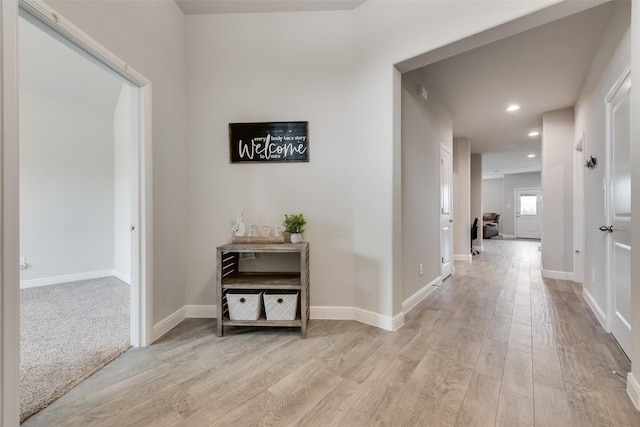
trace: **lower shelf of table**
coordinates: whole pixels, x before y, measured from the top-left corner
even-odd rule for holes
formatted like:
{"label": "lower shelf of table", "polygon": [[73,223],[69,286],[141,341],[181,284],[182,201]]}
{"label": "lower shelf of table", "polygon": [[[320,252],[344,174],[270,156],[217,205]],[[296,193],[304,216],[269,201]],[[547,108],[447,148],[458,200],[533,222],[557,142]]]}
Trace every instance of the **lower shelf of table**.
{"label": "lower shelf of table", "polygon": [[222,323],[225,326],[255,326],[278,327],[302,327],[302,322],[300,319],[292,320],[269,320],[265,319],[251,320],[232,320],[224,319]]}

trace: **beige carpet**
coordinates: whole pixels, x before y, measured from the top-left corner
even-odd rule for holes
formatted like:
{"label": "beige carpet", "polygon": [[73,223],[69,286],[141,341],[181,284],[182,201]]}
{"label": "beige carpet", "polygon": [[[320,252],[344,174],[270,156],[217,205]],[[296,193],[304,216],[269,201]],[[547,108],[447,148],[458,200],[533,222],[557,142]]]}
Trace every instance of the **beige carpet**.
{"label": "beige carpet", "polygon": [[21,369],[20,392],[21,422],[45,407],[114,359],[129,348],[130,287],[114,277],[104,278],[21,290]]}

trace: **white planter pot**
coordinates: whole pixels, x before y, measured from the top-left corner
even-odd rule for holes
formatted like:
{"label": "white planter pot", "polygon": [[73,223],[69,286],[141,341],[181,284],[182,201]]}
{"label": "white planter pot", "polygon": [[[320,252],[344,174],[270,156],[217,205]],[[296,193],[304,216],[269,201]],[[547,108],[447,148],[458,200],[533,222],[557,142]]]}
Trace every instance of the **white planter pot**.
{"label": "white planter pot", "polygon": [[290,239],[291,243],[301,243],[303,240],[302,234],[300,233],[291,233],[290,235]]}

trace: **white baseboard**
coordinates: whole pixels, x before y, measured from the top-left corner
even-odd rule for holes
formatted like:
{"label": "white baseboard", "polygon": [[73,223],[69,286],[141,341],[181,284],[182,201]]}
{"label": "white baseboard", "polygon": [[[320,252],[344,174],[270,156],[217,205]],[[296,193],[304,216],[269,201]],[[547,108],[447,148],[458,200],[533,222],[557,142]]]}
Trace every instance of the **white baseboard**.
{"label": "white baseboard", "polygon": [[404,312],[392,317],[386,316],[363,309],[355,307],[333,306],[310,306],[310,318],[317,320],[353,320],[390,331],[394,331],[400,328],[404,323]]}
{"label": "white baseboard", "polygon": [[631,372],[629,372],[627,376],[627,392],[634,405],[637,410],[640,410],[640,385]]}
{"label": "white baseboard", "polygon": [[320,320],[354,320],[354,307],[334,306],[310,306],[310,318]]}
{"label": "white baseboard", "polygon": [[471,262],[472,260],[472,255],[470,254],[454,254],[453,257],[454,261],[460,261]]}
{"label": "white baseboard", "polygon": [[44,278],[24,280],[20,280],[20,288],[22,289],[66,283],[84,280],[88,280],[112,276],[114,275],[114,270],[104,270],[79,273],[67,275],[53,276]]}
{"label": "white baseboard", "polygon": [[390,331],[397,331],[404,323],[404,313],[400,313],[392,318],[392,317],[387,316],[367,310],[354,307],[353,309],[354,315],[353,319],[360,322],[383,329]]}
{"label": "white baseboard", "polygon": [[[310,309],[310,318],[320,320],[353,320],[390,331],[396,331],[404,325],[404,311],[393,317],[386,316],[366,310],[354,307],[332,306],[312,306]],[[175,327],[181,322],[188,318],[217,318],[217,307],[214,305],[185,305],[154,325],[152,335],[152,342],[154,342]],[[433,285],[434,281],[423,289]]]}
{"label": "white baseboard", "polygon": [[587,304],[590,308],[601,325],[606,332],[610,332],[608,325],[608,321],[606,312],[601,308],[592,295],[588,290],[588,289],[583,286],[582,293],[585,300]]}
{"label": "white baseboard", "polygon": [[185,305],[186,313],[186,318],[217,318],[217,307],[214,305]]}
{"label": "white baseboard", "polygon": [[542,277],[547,278],[560,280],[564,280],[573,281],[574,277],[574,273],[572,272],[555,271],[551,270],[546,270],[542,269],[541,272]]}
{"label": "white baseboard", "polygon": [[114,269],[112,275],[122,281],[128,285],[131,285],[131,280],[130,276],[124,274]]}
{"label": "white baseboard", "polygon": [[152,337],[151,342],[153,343],[165,334],[175,327],[181,322],[187,318],[187,306],[183,306],[183,307],[177,310],[153,326]]}
{"label": "white baseboard", "polygon": [[442,285],[442,280],[440,276],[439,276],[426,285],[404,301],[402,304],[402,312],[406,314],[411,311],[414,307],[422,301],[431,293],[435,290],[437,285]]}

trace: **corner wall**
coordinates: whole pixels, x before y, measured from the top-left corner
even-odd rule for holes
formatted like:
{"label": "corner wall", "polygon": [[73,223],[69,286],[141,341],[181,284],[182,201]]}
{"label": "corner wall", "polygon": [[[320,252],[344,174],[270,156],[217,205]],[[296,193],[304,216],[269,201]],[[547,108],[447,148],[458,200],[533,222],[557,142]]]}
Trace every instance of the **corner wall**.
{"label": "corner wall", "polygon": [[504,178],[497,178],[495,179],[486,179],[482,180],[482,214],[495,212],[501,215],[501,219],[499,222],[499,233],[503,235],[505,213],[504,194]]}
{"label": "corner wall", "polygon": [[[450,145],[452,140],[452,119],[450,113],[433,90],[427,88],[429,95],[427,100],[417,95],[418,84],[424,85],[420,80],[419,74],[414,72],[403,75],[402,80],[402,231],[402,301],[406,301],[416,294],[426,292],[426,288],[440,282],[440,234],[434,231],[440,229],[440,144]],[[423,263],[423,274],[420,274],[419,267]],[[468,234],[467,236],[467,254],[468,252]]]}
{"label": "corner wall", "polygon": [[20,135],[21,221],[20,230],[21,256],[26,256],[27,268],[21,271],[21,282],[26,286],[55,283],[64,277],[112,270],[114,258],[114,148],[113,144],[114,122],[112,111],[96,109],[58,98],[23,90],[20,94]]}
{"label": "corner wall", "polygon": [[473,154],[471,157],[471,177],[470,200],[470,216],[468,219],[468,224],[472,223],[476,217],[479,219],[478,240],[474,241],[474,245],[477,249],[482,250],[483,246],[482,212],[482,202],[483,198],[482,183],[482,158],[481,154]]}
{"label": "corner wall", "polygon": [[131,168],[130,155],[132,143],[131,126],[131,114],[132,110],[131,99],[131,87],[126,84],[122,84],[114,115],[114,256],[113,267],[115,275],[127,284],[131,284],[131,246],[132,242],[130,229],[132,220],[131,207]]}
{"label": "corner wall", "polygon": [[[470,142],[469,138],[455,138],[453,141],[453,206],[454,228],[454,260],[464,260],[469,261],[471,258],[470,250],[471,242],[470,227],[469,220],[471,216],[471,165]],[[481,235],[481,229],[479,229],[479,238]]]}
{"label": "corner wall", "polygon": [[544,275],[573,280],[573,229],[572,225],[573,209],[573,158],[574,136],[574,112],[573,107],[561,110],[544,113],[542,119],[542,163],[541,186],[543,198],[542,235],[542,250],[541,267]]}

